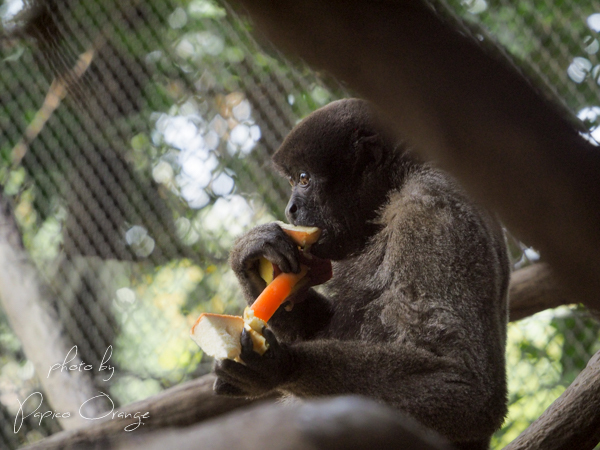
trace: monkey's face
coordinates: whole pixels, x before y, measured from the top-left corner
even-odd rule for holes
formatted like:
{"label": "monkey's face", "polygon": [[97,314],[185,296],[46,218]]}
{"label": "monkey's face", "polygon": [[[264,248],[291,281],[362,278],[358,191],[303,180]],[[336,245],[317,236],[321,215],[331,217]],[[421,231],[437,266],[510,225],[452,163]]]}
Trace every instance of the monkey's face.
{"label": "monkey's face", "polygon": [[[309,172],[308,169],[291,172],[288,178],[292,187],[292,192],[285,213],[288,221],[294,225],[313,226],[319,227],[322,231],[319,241],[311,247],[312,253],[322,258],[337,260],[346,258],[350,249],[349,242],[354,227],[346,217],[350,215],[340,207],[344,199],[334,196],[331,182],[320,175]],[[327,192],[332,192],[328,196]]]}
{"label": "monkey's face", "polygon": [[322,229],[322,235],[318,242],[311,247],[311,252],[319,257],[334,260],[341,260],[361,251],[367,241],[377,230],[374,220],[380,207],[386,200],[392,178],[388,172],[393,169],[385,164],[388,149],[373,126],[367,103],[357,100],[343,100],[329,105],[311,114],[290,133],[273,157],[273,162],[280,173],[287,177],[292,187],[292,193],[285,212],[289,222],[296,225],[315,226]]}

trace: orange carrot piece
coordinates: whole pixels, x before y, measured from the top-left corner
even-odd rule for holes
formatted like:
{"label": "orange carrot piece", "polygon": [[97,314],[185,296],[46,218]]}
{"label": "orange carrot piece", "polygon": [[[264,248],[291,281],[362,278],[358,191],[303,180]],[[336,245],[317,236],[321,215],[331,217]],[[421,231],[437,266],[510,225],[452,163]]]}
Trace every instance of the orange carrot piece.
{"label": "orange carrot piece", "polygon": [[301,272],[297,274],[291,273],[281,273],[271,281],[250,307],[254,311],[254,316],[266,322],[268,321],[279,307],[291,293],[294,287],[308,272],[308,267],[301,265]]}

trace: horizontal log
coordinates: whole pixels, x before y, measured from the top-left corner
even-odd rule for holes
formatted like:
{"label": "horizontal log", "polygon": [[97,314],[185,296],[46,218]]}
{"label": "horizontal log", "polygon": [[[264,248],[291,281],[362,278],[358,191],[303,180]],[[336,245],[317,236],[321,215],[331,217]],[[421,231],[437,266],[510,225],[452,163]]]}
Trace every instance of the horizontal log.
{"label": "horizontal log", "polygon": [[[94,422],[89,421],[89,426],[82,428],[60,432],[25,448],[33,450],[56,450],[82,448],[105,448],[106,442],[112,438],[124,435],[138,436],[144,432],[169,427],[184,427],[204,421],[234,410],[242,408],[256,402],[255,400],[217,396],[212,389],[215,377],[212,373],[195,380],[178,385],[144,400],[132,403],[118,410],[134,414],[138,412],[143,414],[149,412],[149,418],[141,420],[144,424],[134,431],[126,432],[124,428],[137,420],[130,418],[114,418],[110,417]],[[180,447],[174,445],[173,449]]]}
{"label": "horizontal log", "polygon": [[538,312],[563,305],[578,303],[577,296],[569,292],[558,282],[549,265],[542,263],[538,263],[513,272],[511,276],[509,288],[509,321],[515,321],[530,316]]}
{"label": "horizontal log", "polygon": [[199,425],[182,429],[163,429],[137,435],[133,433],[121,433],[103,441],[103,449],[152,450],[176,449],[245,450],[254,450],[263,448],[311,450],[336,448],[362,450],[400,448],[404,450],[449,450],[453,448],[433,432],[424,428],[412,419],[388,407],[367,399],[358,397],[339,397],[289,404],[275,404],[259,405],[245,411],[224,416]]}

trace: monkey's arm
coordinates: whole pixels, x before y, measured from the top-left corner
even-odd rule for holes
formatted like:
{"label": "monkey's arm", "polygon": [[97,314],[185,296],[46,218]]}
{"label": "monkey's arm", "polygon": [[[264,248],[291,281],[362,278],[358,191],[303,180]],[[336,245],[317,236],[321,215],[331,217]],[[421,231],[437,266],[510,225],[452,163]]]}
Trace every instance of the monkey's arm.
{"label": "monkey's arm", "polygon": [[504,400],[491,389],[486,389],[485,378],[469,370],[458,357],[440,356],[415,346],[395,343],[369,343],[361,341],[315,340],[290,345],[278,344],[272,333],[266,332],[271,348],[263,357],[251,351],[251,343],[242,344],[248,351],[243,352],[244,365],[228,360],[222,361],[215,369],[220,381],[216,385],[217,393],[236,393],[248,396],[260,396],[274,389],[290,392],[301,397],[352,394],[363,395],[383,401],[412,415],[426,425],[432,426],[452,439],[474,438],[474,433],[487,438],[498,427],[496,405],[503,405]]}

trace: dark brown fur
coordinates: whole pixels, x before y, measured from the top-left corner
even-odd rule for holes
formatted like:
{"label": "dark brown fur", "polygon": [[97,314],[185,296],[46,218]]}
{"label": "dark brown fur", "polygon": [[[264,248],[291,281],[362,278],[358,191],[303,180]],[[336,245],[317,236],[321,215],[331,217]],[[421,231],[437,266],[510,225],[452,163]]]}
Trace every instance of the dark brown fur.
{"label": "dark brown fur", "polygon": [[[293,180],[292,196],[286,212],[291,223],[322,227],[323,237],[311,250],[315,255],[333,260],[333,279],[324,286],[322,295],[311,289],[296,295],[291,313],[280,308],[269,323],[276,336],[267,332],[272,348],[263,358],[251,353],[247,337],[243,337],[245,366],[228,360],[218,363],[216,390],[220,394],[258,396],[275,389],[302,397],[344,394],[361,394],[395,406],[450,439],[461,448],[488,448],[490,436],[501,426],[506,412],[505,349],[507,310],[508,261],[502,230],[498,223],[465,195],[448,175],[413,158],[405,145],[395,145],[369,105],[359,100],[341,100],[312,113],[291,132],[273,158],[277,169]],[[231,265],[239,279],[248,302],[253,301],[264,286],[256,270],[257,258],[263,255],[287,272],[300,270],[296,248],[276,224],[267,224],[254,229],[238,241],[231,255]],[[310,184],[304,187],[297,183],[300,172],[310,175]]]}

